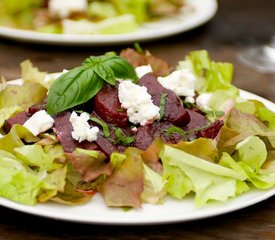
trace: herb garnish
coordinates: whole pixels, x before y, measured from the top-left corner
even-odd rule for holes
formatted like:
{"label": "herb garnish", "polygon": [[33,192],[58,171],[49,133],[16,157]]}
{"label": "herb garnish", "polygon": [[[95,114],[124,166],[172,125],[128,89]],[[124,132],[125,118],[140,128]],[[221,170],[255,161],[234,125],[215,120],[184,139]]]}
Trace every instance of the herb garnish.
{"label": "herb garnish", "polygon": [[160,116],[159,119],[160,121],[163,117],[165,112],[166,99],[168,94],[166,93],[161,93],[160,101],[159,110],[160,108],[159,113]]}
{"label": "herb garnish", "polygon": [[129,145],[135,141],[135,137],[131,136],[126,136],[124,132],[119,128],[115,128],[114,131],[115,129],[116,142],[126,146]]}
{"label": "herb garnish", "polygon": [[168,136],[172,134],[177,133],[181,135],[184,140],[187,140],[187,132],[186,132],[182,129],[178,127],[174,126],[170,126],[169,128],[165,129],[165,135]]}
{"label": "herb garnish", "polygon": [[134,68],[127,60],[118,56],[114,53],[106,53],[105,55],[87,58],[83,63],[82,66],[77,67],[65,73],[55,80],[49,90],[46,107],[49,114],[54,114],[86,102],[98,93],[106,82],[114,86],[117,78],[122,79],[130,79],[134,82],[137,82],[138,78]]}
{"label": "herb garnish", "polygon": [[104,137],[108,138],[108,136],[109,138],[111,134],[110,133],[109,126],[103,121],[95,117],[90,117],[90,120],[100,125],[102,128],[103,133]]}

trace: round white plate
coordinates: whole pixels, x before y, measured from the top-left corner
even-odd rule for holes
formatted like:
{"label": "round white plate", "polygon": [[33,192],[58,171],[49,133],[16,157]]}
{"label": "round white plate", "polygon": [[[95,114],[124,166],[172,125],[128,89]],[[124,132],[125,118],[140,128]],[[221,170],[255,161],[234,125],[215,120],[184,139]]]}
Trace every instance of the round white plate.
{"label": "round white plate", "polygon": [[[19,204],[3,198],[0,198],[0,205],[19,211],[39,216],[62,220],[74,222],[96,224],[125,225],[141,225],[179,222],[190,221],[220,215],[250,206],[269,198],[275,194],[275,188],[263,191],[254,189],[228,201],[224,202],[212,202],[207,204],[201,208],[196,208],[194,204],[194,198],[190,197],[180,201],[168,197],[162,205],[143,204],[141,208],[125,211],[119,208],[110,208],[106,207],[103,200],[99,194],[96,194],[89,203],[79,206],[69,206],[51,202],[35,205],[37,206],[27,206]],[[245,91],[241,91],[241,96],[247,99],[257,99],[264,103],[267,107],[273,111],[275,111],[275,105],[269,101]],[[14,83],[20,84],[20,81],[14,81]]]}
{"label": "round white plate", "polygon": [[176,16],[164,18],[158,21],[142,25],[136,32],[127,34],[105,35],[91,35],[57,34],[53,34],[41,33],[33,31],[22,30],[0,26],[0,36],[23,42],[42,43],[64,45],[112,45],[117,44],[139,42],[157,39],[181,33],[199,26],[211,19],[217,11],[217,0],[188,0],[188,7],[182,9],[181,13]]}

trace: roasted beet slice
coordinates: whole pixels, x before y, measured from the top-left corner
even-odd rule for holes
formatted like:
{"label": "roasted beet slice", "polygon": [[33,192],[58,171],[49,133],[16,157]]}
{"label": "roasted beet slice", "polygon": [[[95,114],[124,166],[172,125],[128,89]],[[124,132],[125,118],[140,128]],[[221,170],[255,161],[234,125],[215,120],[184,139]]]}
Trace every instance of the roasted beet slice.
{"label": "roasted beet slice", "polygon": [[171,123],[177,126],[184,126],[189,123],[190,119],[189,115],[185,108],[183,107],[181,102],[179,98],[171,91],[167,89],[166,89],[159,83],[154,75],[150,73],[148,73],[141,78],[139,82],[139,85],[144,86],[146,87],[148,92],[152,97],[153,103],[158,106],[160,105],[161,94],[167,94],[165,108],[164,116],[163,117],[163,121],[166,121]]}
{"label": "roasted beet slice", "polygon": [[128,118],[127,114],[125,110],[121,108],[121,105],[118,98],[118,90],[116,87],[112,87],[108,85],[105,85],[101,90],[95,97],[94,108],[95,113],[103,120],[107,123],[116,125],[122,128],[126,128],[128,125]]}
{"label": "roasted beet slice", "polygon": [[98,134],[97,140],[95,142],[97,145],[99,150],[101,151],[108,157],[115,151],[120,152],[124,152],[126,149],[127,148],[121,145],[117,145],[112,143],[109,139],[104,137],[100,134]]}
{"label": "roasted beet slice", "polygon": [[191,110],[187,109],[188,112],[190,117],[190,121],[185,128],[186,132],[187,131],[198,129],[202,127],[207,126],[208,122],[204,115],[196,111]]}
{"label": "roasted beet slice", "polygon": [[22,112],[21,112],[17,114],[9,119],[5,121],[4,127],[4,131],[8,133],[14,124],[18,124],[23,125],[31,116],[28,112],[24,111]]}
{"label": "roasted beet slice", "polygon": [[220,130],[224,123],[220,120],[217,120],[214,122],[208,127],[202,130],[198,131],[196,135],[197,135],[198,138],[201,137],[214,139],[218,134]]}
{"label": "roasted beet slice", "polygon": [[77,148],[83,148],[91,150],[95,150],[97,149],[97,145],[95,143],[86,141],[80,142],[80,143],[72,138],[71,133],[73,129],[71,124],[69,120],[70,118],[71,112],[66,111],[55,116],[54,117],[55,122],[54,127],[54,131],[58,138],[65,152],[72,152]]}
{"label": "roasted beet slice", "polygon": [[155,122],[154,124],[139,127],[137,131],[136,136],[135,146],[138,148],[142,150],[146,150],[152,143],[156,138],[161,138],[164,142],[169,143],[175,144],[177,143],[185,137],[180,134],[175,132],[168,133],[167,135],[167,130],[174,126],[170,123],[164,122]]}

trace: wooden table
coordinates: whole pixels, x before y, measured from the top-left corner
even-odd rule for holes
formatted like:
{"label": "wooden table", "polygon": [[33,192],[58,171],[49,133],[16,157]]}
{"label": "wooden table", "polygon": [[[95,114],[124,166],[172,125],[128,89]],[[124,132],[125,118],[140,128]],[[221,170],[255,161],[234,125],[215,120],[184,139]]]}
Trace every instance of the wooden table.
{"label": "wooden table", "polygon": [[[0,207],[0,240],[45,239],[53,240],[62,239],[136,239],[144,240],[155,239],[259,239],[275,239],[275,198],[273,197],[265,201],[242,210],[220,216],[197,221],[165,225],[145,226],[100,226],[63,222],[30,215]],[[188,51],[200,49],[207,49],[213,58],[220,61],[228,61],[234,63],[235,67],[234,84],[240,88],[252,92],[275,102],[275,74],[262,74],[243,66],[238,60],[238,53],[246,46],[257,43],[267,41],[272,32],[272,23],[275,19],[275,13],[271,4],[275,5],[275,1],[269,0],[260,1],[256,0],[240,0],[236,1],[224,0],[219,2],[219,9],[217,14],[210,22],[194,30],[170,38],[148,43],[143,43],[142,47],[148,49],[153,53],[166,59],[172,64],[183,58]],[[20,77],[19,63],[28,58],[42,70],[53,72],[59,71],[65,68],[69,69],[80,64],[84,58],[90,55],[99,54],[112,50],[118,51],[131,45],[108,47],[68,47],[36,45],[18,43],[8,40],[0,39],[0,74],[9,79],[14,79]]]}

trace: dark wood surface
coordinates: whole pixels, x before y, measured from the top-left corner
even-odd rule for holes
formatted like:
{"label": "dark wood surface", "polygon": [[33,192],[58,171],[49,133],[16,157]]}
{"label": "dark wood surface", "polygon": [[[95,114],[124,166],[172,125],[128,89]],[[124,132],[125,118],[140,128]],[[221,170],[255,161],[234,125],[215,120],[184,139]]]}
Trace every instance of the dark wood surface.
{"label": "dark wood surface", "polygon": [[[159,239],[275,239],[275,197],[267,200],[250,207],[231,213],[216,217],[196,221],[165,225],[141,226],[102,226],[72,223],[53,220],[22,213],[2,207],[0,207],[0,240],[45,239],[53,240],[62,239],[138,239],[142,240]],[[188,32],[172,37],[153,42],[143,43],[142,47],[148,49],[153,53],[166,59],[172,64],[183,58],[186,53],[192,50],[207,49],[213,58],[220,61],[228,61],[235,64],[234,84],[238,87],[256,94],[275,102],[275,75],[259,73],[242,65],[238,59],[239,52],[247,46],[267,41],[274,30],[275,13],[274,9],[275,1],[269,0],[221,0],[219,4],[219,9],[215,17],[205,25]],[[28,58],[42,70],[53,72],[59,71],[65,68],[69,69],[80,64],[86,56],[102,54],[107,51],[114,50],[118,52],[122,49],[132,45],[127,45],[111,47],[69,47],[36,45],[25,43],[19,43],[4,39],[0,39],[0,74],[10,80],[20,77],[19,63]]]}

